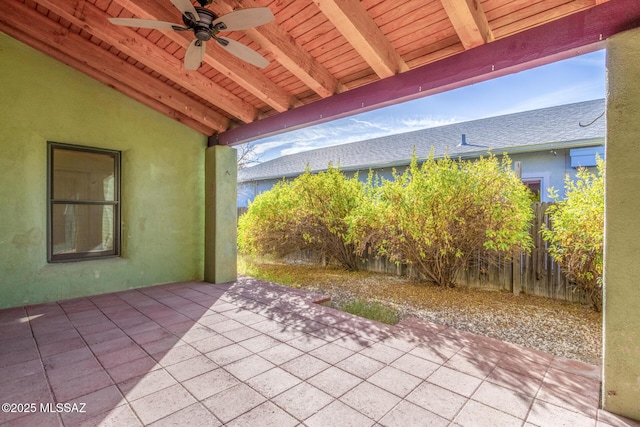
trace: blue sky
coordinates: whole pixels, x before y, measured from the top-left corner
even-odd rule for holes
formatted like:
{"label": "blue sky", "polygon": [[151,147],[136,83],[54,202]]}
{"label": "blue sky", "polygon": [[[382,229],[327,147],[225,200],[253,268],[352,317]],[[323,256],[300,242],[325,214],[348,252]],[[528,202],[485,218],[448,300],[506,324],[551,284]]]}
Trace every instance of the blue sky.
{"label": "blue sky", "polygon": [[277,157],[323,147],[369,139],[381,136],[500,115],[601,98],[605,97],[605,51],[603,50],[480,83],[396,105],[259,140],[252,142],[257,161],[264,162]]}

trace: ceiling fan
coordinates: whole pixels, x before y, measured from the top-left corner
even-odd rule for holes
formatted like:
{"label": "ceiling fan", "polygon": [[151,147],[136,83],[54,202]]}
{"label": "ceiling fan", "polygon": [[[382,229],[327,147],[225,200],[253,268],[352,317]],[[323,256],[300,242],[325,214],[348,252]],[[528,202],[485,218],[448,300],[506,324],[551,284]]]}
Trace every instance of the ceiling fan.
{"label": "ceiling fan", "polygon": [[211,4],[213,0],[197,0],[202,7],[194,7],[190,0],[169,0],[182,14],[183,25],[160,21],[134,18],[108,18],[112,24],[123,26],[163,30],[186,31],[193,31],[196,37],[187,48],[184,59],[184,69],[189,70],[196,70],[201,66],[205,51],[205,45],[206,41],[213,39],[217,44],[228,52],[245,61],[260,68],[265,68],[270,63],[257,52],[245,45],[234,40],[217,35],[221,32],[242,30],[258,26],[272,21],[274,17],[269,8],[262,7],[243,9],[232,12],[219,17],[209,10],[204,8],[207,4]]}

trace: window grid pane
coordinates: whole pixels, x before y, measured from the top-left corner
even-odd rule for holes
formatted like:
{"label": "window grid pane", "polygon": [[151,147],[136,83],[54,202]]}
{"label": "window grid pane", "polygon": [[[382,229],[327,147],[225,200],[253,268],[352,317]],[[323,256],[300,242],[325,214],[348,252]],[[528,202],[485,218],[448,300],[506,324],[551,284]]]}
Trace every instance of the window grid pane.
{"label": "window grid pane", "polygon": [[83,147],[68,146],[50,142],[49,223],[49,262],[66,261],[119,255],[119,152],[87,149]]}
{"label": "window grid pane", "polygon": [[115,155],[79,151],[74,151],[67,149],[54,148],[53,157],[54,168],[53,173],[53,200],[115,201]]}

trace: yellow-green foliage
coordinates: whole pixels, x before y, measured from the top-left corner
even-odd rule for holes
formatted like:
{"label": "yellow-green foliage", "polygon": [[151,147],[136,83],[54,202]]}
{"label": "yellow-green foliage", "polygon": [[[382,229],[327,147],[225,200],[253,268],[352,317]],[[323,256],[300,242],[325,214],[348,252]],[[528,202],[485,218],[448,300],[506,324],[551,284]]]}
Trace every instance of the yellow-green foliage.
{"label": "yellow-green foliage", "polygon": [[309,171],[289,182],[281,182],[272,189],[259,195],[249,207],[248,212],[239,219],[239,248],[241,252],[254,255],[274,254],[280,256],[296,251],[309,249],[318,251],[335,260],[348,269],[357,269],[357,258],[354,246],[348,239],[350,214],[361,198],[362,186],[357,177],[349,179],[336,168],[329,165],[328,171],[312,175]]}
{"label": "yellow-green foliage", "polygon": [[584,168],[578,170],[576,181],[566,177],[564,182],[565,192],[565,200],[559,200],[557,191],[552,189],[549,196],[557,202],[546,211],[550,214],[552,229],[547,228],[542,230],[543,237],[549,244],[549,251],[555,260],[560,264],[568,278],[578,289],[584,291],[591,301],[595,310],[600,311],[602,306],[603,239],[604,235],[604,191],[605,165],[602,159],[597,160],[597,170],[595,174]]}
{"label": "yellow-green foliage", "polygon": [[427,160],[420,165],[415,155],[409,168],[402,174],[394,173],[394,180],[384,180],[376,186],[371,177],[365,194],[369,195],[369,203],[364,203],[354,212],[353,219],[352,239],[358,243],[360,251],[370,250],[396,261],[411,264],[431,282],[444,286],[454,286],[457,274],[478,251],[487,250],[507,255],[529,249],[532,243],[528,230],[533,216],[527,189],[511,170],[511,160],[505,155],[500,161],[494,154],[471,161],[453,160],[448,157],[436,160],[432,153]]}
{"label": "yellow-green foliage", "polygon": [[300,243],[294,235],[296,213],[300,208],[299,200],[291,188],[291,182],[281,181],[275,185],[272,189],[257,196],[250,205],[248,211],[238,219],[238,244],[240,253],[253,255],[274,254],[278,256],[282,256],[299,249]]}

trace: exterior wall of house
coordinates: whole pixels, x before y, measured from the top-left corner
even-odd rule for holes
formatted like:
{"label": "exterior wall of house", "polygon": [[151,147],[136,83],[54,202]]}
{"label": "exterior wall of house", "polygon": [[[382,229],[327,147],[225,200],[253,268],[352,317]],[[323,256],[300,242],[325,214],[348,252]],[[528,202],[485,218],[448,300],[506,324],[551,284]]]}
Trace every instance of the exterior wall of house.
{"label": "exterior wall of house", "polygon": [[556,150],[546,150],[542,152],[512,154],[510,157],[514,163],[520,161],[522,166],[522,181],[541,180],[541,186],[540,197],[541,201],[546,202],[552,201],[549,197],[549,191],[552,187],[557,190],[560,197],[564,197],[564,180],[566,174],[574,179],[576,170],[570,167],[570,149],[558,149]]}
{"label": "exterior wall of house", "polygon": [[[168,118],[0,33],[0,308],[58,300],[176,281],[202,279],[204,266],[204,162],[206,137]],[[122,151],[122,256],[118,258],[53,264],[47,264],[47,140]]]}
{"label": "exterior wall of house", "polygon": [[[513,162],[520,161],[522,165],[522,180],[541,180],[541,201],[547,202],[552,201],[549,197],[548,190],[553,187],[557,190],[560,197],[564,197],[564,178],[566,174],[575,179],[577,169],[571,166],[571,149],[557,149],[534,152],[510,154]],[[258,181],[243,182],[238,185],[238,207],[245,207],[259,194],[272,188],[280,180],[274,179],[267,179]],[[393,179],[393,167],[385,167],[374,169],[375,173],[386,179]],[[358,171],[361,180],[366,181],[369,169]],[[403,173],[407,166],[394,167],[398,173]],[[354,171],[345,171],[346,175],[350,177],[354,175]],[[602,147],[598,147],[598,151],[602,151]]]}
{"label": "exterior wall of house", "polygon": [[238,187],[237,202],[237,207],[247,207],[250,202],[254,199],[256,195],[268,190],[272,188],[280,180],[276,179],[271,179],[267,180],[255,181],[239,183]]}
{"label": "exterior wall of house", "polygon": [[640,151],[638,145],[640,137],[640,39],[640,28],[619,34],[607,40],[607,71],[608,79],[607,102],[607,170],[605,194],[604,327],[603,392],[603,405],[606,410],[640,420],[640,261],[640,224],[637,216],[640,209]]}

